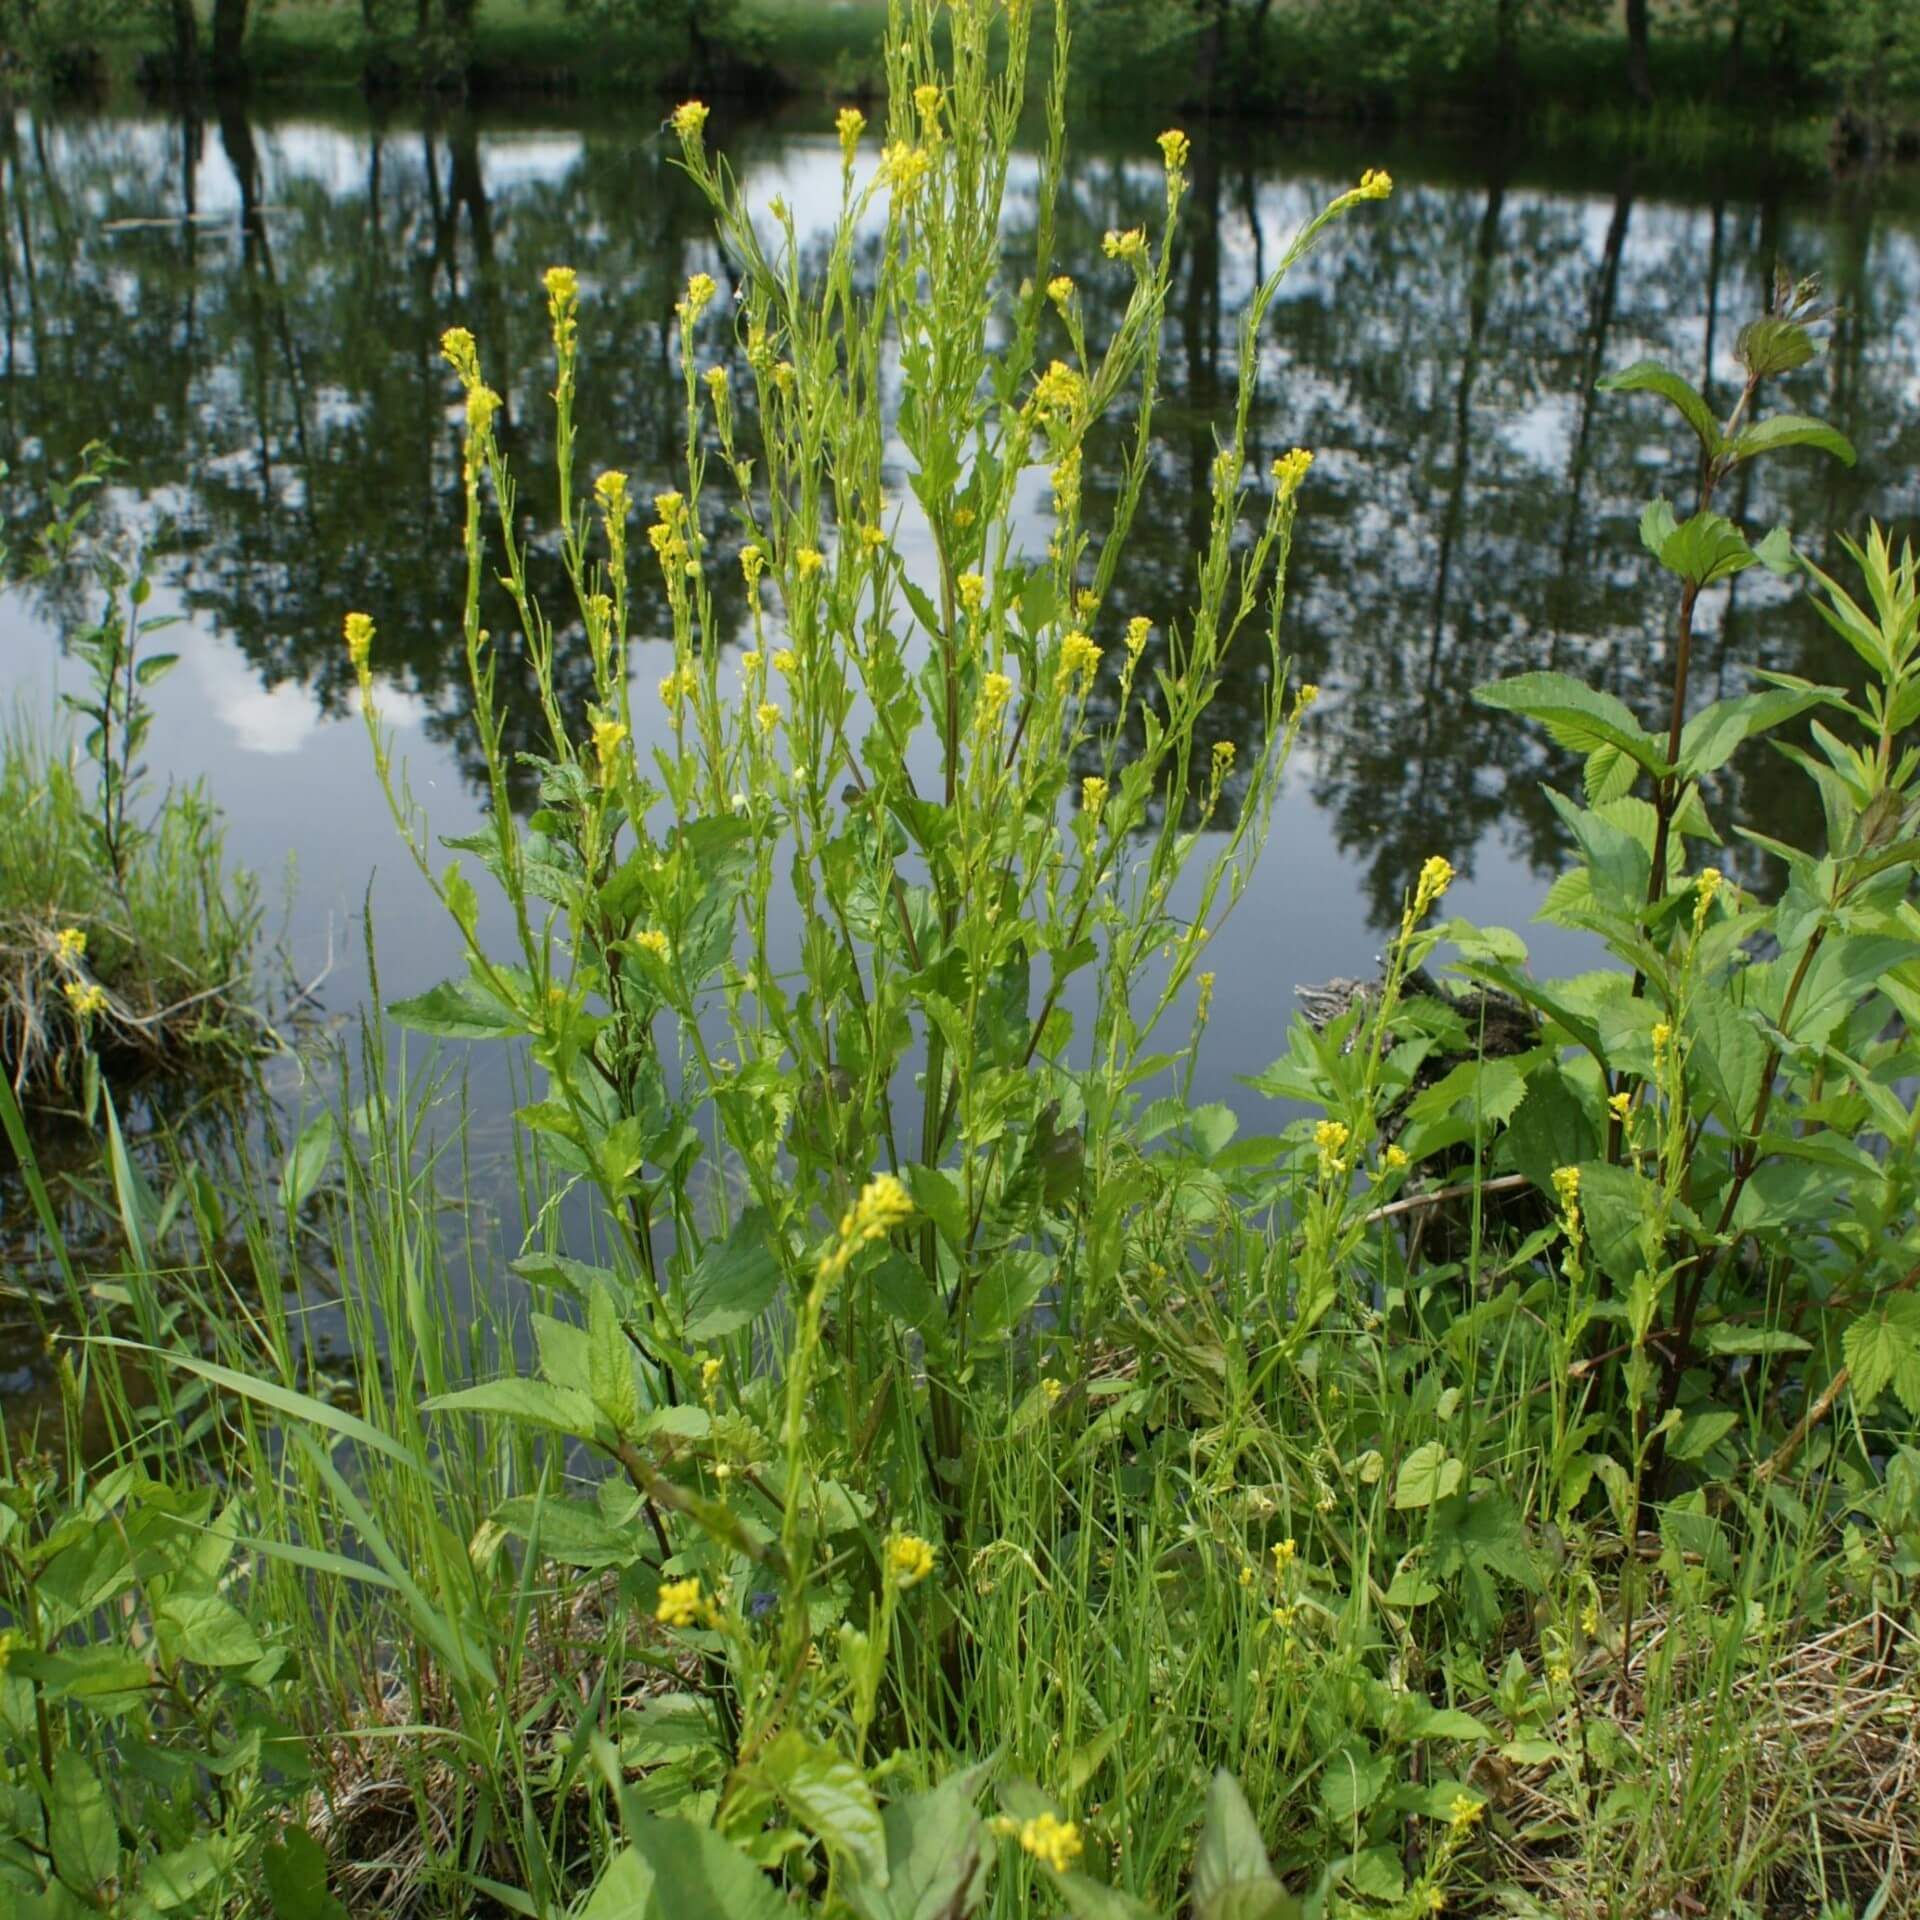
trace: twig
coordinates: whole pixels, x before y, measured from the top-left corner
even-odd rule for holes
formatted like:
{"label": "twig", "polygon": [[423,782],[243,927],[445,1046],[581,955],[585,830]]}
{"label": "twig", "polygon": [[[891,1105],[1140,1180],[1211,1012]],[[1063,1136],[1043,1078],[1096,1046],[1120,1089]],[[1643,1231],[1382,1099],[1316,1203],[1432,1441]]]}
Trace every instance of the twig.
{"label": "twig", "polygon": [[1850,1367],[1842,1365],[1818,1399],[1810,1406],[1774,1454],[1756,1469],[1755,1478],[1762,1485],[1766,1485],[1788,1469],[1816,1426],[1823,1420],[1850,1383]]}

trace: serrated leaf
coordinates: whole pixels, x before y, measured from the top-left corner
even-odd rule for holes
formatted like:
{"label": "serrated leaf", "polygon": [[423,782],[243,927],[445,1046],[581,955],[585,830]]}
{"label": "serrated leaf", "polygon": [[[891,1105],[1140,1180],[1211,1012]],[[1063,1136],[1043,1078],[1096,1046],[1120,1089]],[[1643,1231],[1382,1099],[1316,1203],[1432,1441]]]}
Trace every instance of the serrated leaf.
{"label": "serrated leaf", "polygon": [[1642,360],[1596,381],[1597,389],[1608,392],[1652,392],[1668,400],[1681,414],[1709,453],[1717,452],[1723,443],[1718,422],[1704,396],[1679,374],[1652,360]]}
{"label": "serrated leaf", "polygon": [[1614,748],[1650,772],[1661,773],[1665,765],[1659,742],[1641,726],[1619,698],[1560,673],[1530,672],[1474,688],[1474,701],[1492,709],[1515,712],[1540,721],[1559,745],[1587,755],[1606,745]]}
{"label": "serrated leaf", "polygon": [[1879,1309],[1858,1315],[1844,1330],[1842,1343],[1853,1395],[1860,1408],[1867,1409],[1891,1386],[1909,1413],[1920,1417],[1920,1298],[1907,1295],[1888,1298]]}
{"label": "serrated leaf", "polygon": [[1758,557],[1738,529],[1724,516],[1702,511],[1681,524],[1661,543],[1658,558],[1669,570],[1700,589],[1752,566]]}
{"label": "serrated leaf", "polygon": [[1736,340],[1735,354],[1740,364],[1757,378],[1773,377],[1806,365],[1815,355],[1818,346],[1806,326],[1780,316],[1768,314],[1751,321],[1740,330]]}
{"label": "serrated leaf", "polygon": [[752,1322],[771,1305],[779,1286],[781,1270],[770,1241],[766,1216],[758,1207],[743,1212],[725,1242],[705,1248],[687,1284],[685,1336],[689,1341],[720,1338]]}
{"label": "serrated leaf", "polygon": [[72,1890],[87,1893],[117,1875],[121,1852],[118,1828],[107,1795],[97,1775],[77,1751],[67,1746],[55,1756],[47,1821],[48,1843],[59,1878]]}
{"label": "serrated leaf", "polygon": [[871,1886],[885,1889],[889,1880],[886,1836],[881,1817],[863,1771],[849,1757],[811,1741],[791,1727],[768,1746],[761,1760],[761,1771],[797,1821],[825,1843],[830,1851],[856,1862],[862,1879]]}
{"label": "serrated leaf", "polygon": [[401,1026],[438,1037],[469,1039],[499,1038],[525,1031],[525,1021],[518,1015],[481,996],[469,982],[445,981],[420,995],[389,1004],[387,1015]]}
{"label": "serrated leaf", "polygon": [[1729,450],[1734,461],[1785,448],[1799,446],[1816,446],[1852,467],[1856,457],[1852,443],[1837,430],[1813,417],[1785,412],[1754,422],[1736,436]]}
{"label": "serrated leaf", "polygon": [[517,1420],[571,1436],[590,1437],[601,1425],[594,1401],[586,1394],[546,1382],[507,1377],[430,1398],[424,1404],[428,1411],[488,1414]]}

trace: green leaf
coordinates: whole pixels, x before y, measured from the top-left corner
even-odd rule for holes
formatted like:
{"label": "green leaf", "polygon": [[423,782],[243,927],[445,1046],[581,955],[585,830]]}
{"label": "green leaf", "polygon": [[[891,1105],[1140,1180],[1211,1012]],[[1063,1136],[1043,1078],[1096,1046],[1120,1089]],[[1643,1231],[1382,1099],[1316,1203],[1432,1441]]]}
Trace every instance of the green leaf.
{"label": "green leaf", "polygon": [[1624,753],[1649,772],[1657,774],[1666,770],[1659,742],[1638,724],[1630,710],[1615,696],[1559,673],[1531,672],[1475,687],[1473,697],[1478,704],[1497,710],[1515,712],[1540,721],[1559,745],[1587,755],[1606,745]]}
{"label": "green leaf", "polygon": [[328,1864],[324,1848],[303,1828],[291,1825],[262,1853],[262,1871],[274,1920],[348,1920],[346,1907],[328,1891]]}
{"label": "green leaf", "polygon": [[633,1822],[629,1831],[630,1853],[638,1868],[629,1867],[611,1902],[600,1906],[600,1888],[582,1920],[793,1920],[792,1911],[760,1869],[722,1836],[682,1819],[655,1816]]}
{"label": "green leaf", "polygon": [[1682,376],[1652,360],[1642,360],[1595,382],[1598,390],[1606,392],[1652,392],[1668,400],[1682,415],[1708,453],[1718,452],[1722,444],[1721,429],[1706,398]]}
{"label": "green leaf", "polygon": [[1464,1471],[1462,1463],[1451,1457],[1443,1442],[1433,1441],[1416,1448],[1406,1456],[1396,1477],[1393,1504],[1398,1511],[1424,1508],[1451,1494],[1460,1486]]}
{"label": "green leaf", "polygon": [[118,1874],[121,1852],[118,1825],[99,1777],[76,1750],[67,1746],[55,1756],[47,1821],[48,1842],[60,1880],[76,1892],[89,1892]]}
{"label": "green leaf", "polygon": [[1748,425],[1736,436],[1729,451],[1733,460],[1742,460],[1764,453],[1795,446],[1814,446],[1831,454],[1850,467],[1855,463],[1855,451],[1850,441],[1834,428],[1810,416],[1784,412]]}
{"label": "green leaf", "polygon": [[1867,1410],[1890,1385],[1910,1414],[1920,1418],[1920,1297],[1896,1294],[1883,1302],[1879,1310],[1860,1314],[1845,1329],[1842,1343],[1856,1405]]}
{"label": "green leaf", "polygon": [[402,1027],[440,1037],[464,1039],[491,1039],[525,1032],[525,1019],[480,993],[471,981],[446,981],[420,995],[391,1004],[387,1010],[390,1017]]}
{"label": "green leaf", "polygon": [[169,1851],[149,1861],[139,1879],[139,1896],[150,1908],[159,1912],[173,1912],[200,1902],[205,1895],[226,1881],[231,1870],[231,1843],[220,1837],[206,1837]]}
{"label": "green leaf", "polygon": [[1053,1876],[1056,1891],[1075,1920],[1161,1920],[1155,1910],[1126,1892],[1095,1881],[1080,1872]]}
{"label": "green leaf", "polygon": [[1300,1910],[1275,1877],[1258,1826],[1234,1775],[1223,1769],[1215,1773],[1208,1795],[1205,1818],[1195,1860],[1191,1896],[1194,1920],[1294,1920]]}
{"label": "green leaf", "polygon": [[618,1309],[607,1290],[596,1288],[589,1299],[588,1356],[589,1388],[593,1405],[618,1436],[631,1437],[641,1424],[642,1400],[635,1368],[636,1355],[622,1325]]}
{"label": "green leaf", "polygon": [[885,1829],[864,1773],[850,1758],[810,1741],[796,1729],[788,1728],[764,1751],[761,1770],[796,1820],[823,1841],[832,1852],[854,1862],[865,1883],[884,1889],[890,1880]]}
{"label": "green leaf", "polygon": [[887,1846],[887,1878],[884,1885],[869,1881],[853,1862],[842,1890],[861,1920],[946,1920],[972,1913],[984,1896],[993,1855],[985,1848],[975,1802],[986,1768],[980,1765],[950,1777],[929,1791],[893,1801],[882,1814]]}
{"label": "green leaf", "polygon": [[476,1413],[518,1420],[573,1437],[590,1437],[599,1429],[600,1421],[595,1401],[578,1391],[524,1378],[505,1378],[430,1398],[424,1404],[427,1411]]}
{"label": "green leaf", "polygon": [[297,1212],[314,1192],[330,1158],[335,1138],[334,1120],[330,1111],[322,1110],[314,1115],[300,1133],[282,1169],[278,1194],[280,1209],[287,1214]]}
{"label": "green leaf", "polygon": [[1781,316],[1768,314],[1750,322],[1740,330],[1736,340],[1735,356],[1745,369],[1757,378],[1773,377],[1806,365],[1818,351],[1813,336],[1805,326]]}
{"label": "green leaf", "polygon": [[1702,511],[1681,524],[1662,543],[1657,557],[1668,569],[1697,588],[1708,586],[1752,566],[1758,557],[1737,528],[1724,516]]}
{"label": "green leaf", "polygon": [[161,1649],[170,1661],[215,1667],[252,1665],[265,1651],[243,1615],[228,1602],[214,1595],[173,1594],[159,1603],[154,1616]]}
{"label": "green leaf", "polygon": [[720,1338],[750,1324],[773,1303],[782,1273],[770,1241],[766,1214],[756,1206],[742,1213],[725,1242],[706,1246],[687,1284],[684,1335],[689,1342]]}
{"label": "green leaf", "polygon": [[1803,690],[1779,689],[1751,693],[1714,702],[1687,723],[1682,733],[1679,769],[1686,777],[1699,778],[1720,768],[1747,741],[1778,726],[1811,707],[1839,697],[1837,689],[1811,688]]}

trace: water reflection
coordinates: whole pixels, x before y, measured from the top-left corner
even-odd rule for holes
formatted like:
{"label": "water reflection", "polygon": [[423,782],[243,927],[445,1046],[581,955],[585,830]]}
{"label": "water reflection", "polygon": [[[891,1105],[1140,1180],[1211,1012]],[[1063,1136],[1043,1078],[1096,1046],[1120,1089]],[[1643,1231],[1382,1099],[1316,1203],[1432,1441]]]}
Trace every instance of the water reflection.
{"label": "water reflection", "polygon": [[[1477,849],[1525,871],[1554,865],[1558,826],[1537,792],[1551,750],[1468,701],[1477,680],[1552,663],[1650,709],[1666,667],[1667,620],[1633,530],[1649,491],[1690,487],[1685,455],[1653,403],[1594,395],[1596,372],[1653,351],[1724,384],[1734,328],[1761,296],[1776,256],[1823,275],[1845,307],[1829,355],[1798,379],[1794,402],[1834,419],[1863,450],[1852,473],[1804,453],[1739,471],[1741,513],[1788,522],[1829,558],[1833,531],[1920,506],[1920,384],[1909,317],[1920,292],[1920,228],[1911,209],[1736,182],[1679,183],[1642,166],[1556,179],[1514,157],[1268,145],[1225,131],[1197,140],[1147,502],[1106,617],[1183,610],[1217,419],[1237,373],[1238,316],[1251,289],[1302,218],[1369,160],[1389,159],[1401,187],[1388,210],[1337,226],[1289,284],[1264,341],[1253,437],[1259,463],[1296,442],[1319,450],[1291,579],[1287,637],[1303,675],[1324,687],[1311,766],[1313,810],[1289,809],[1282,831],[1338,855],[1375,926],[1392,919],[1409,873],[1437,847],[1471,873]],[[30,524],[46,478],[92,436],[108,436],[127,463],[113,508],[161,531],[170,594],[198,628],[235,648],[260,693],[245,724],[298,731],[348,709],[352,680],[336,635],[343,605],[380,608],[382,677],[427,738],[473,778],[468,700],[450,593],[459,514],[456,428],[436,340],[454,319],[472,326],[506,406],[501,434],[535,502],[553,457],[539,271],[567,259],[587,285],[580,460],[632,469],[642,495],[674,470],[683,404],[669,340],[673,299],[696,267],[727,279],[701,205],[645,117],[522,124],[510,119],[40,117],[1,115],[0,441],[16,467],[0,505],[16,541]],[[1765,664],[1842,677],[1849,665],[1778,588],[1747,575],[1715,609],[1704,636],[1703,696]],[[1146,131],[1136,140],[1086,143],[1065,182],[1059,257],[1096,263],[1101,231],[1154,218],[1162,187]],[[754,192],[785,195],[803,231],[838,197],[830,142],[762,124],[715,130]],[[1756,761],[1731,770],[1740,815],[1779,833],[1797,796]],[[1248,762],[1263,695],[1252,657],[1214,713]],[[1119,487],[1125,421],[1088,450],[1087,494],[1096,511]],[[1118,314],[1127,276],[1082,265],[1079,282],[1096,338]],[[538,715],[510,650],[500,669],[519,744],[532,744]],[[1006,251],[1013,272],[1029,262],[1031,212],[1016,200]],[[724,629],[742,619],[737,569],[712,570]],[[643,584],[635,631],[666,625]],[[720,501],[708,532],[726,548]]]}

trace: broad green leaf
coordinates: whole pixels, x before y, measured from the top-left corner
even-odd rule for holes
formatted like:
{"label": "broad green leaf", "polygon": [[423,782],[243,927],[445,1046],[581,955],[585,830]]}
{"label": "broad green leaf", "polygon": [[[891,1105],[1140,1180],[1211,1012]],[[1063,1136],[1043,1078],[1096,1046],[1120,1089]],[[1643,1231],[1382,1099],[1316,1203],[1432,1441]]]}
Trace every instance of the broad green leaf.
{"label": "broad green leaf", "polygon": [[885,1889],[889,1879],[887,1840],[882,1820],[863,1771],[848,1757],[810,1741],[796,1729],[789,1728],[766,1748],[760,1769],[796,1820],[823,1841],[832,1852],[856,1862],[866,1884]]}
{"label": "broad green leaf", "polygon": [[1652,392],[1668,400],[1682,415],[1708,453],[1718,452],[1722,444],[1721,429],[1705,397],[1682,376],[1652,360],[1642,360],[1596,381],[1597,389],[1607,392]]}
{"label": "broad green leaf", "polygon": [[1844,1330],[1843,1349],[1855,1401],[1863,1410],[1869,1408],[1891,1386],[1910,1415],[1920,1418],[1920,1296],[1896,1295],[1885,1300],[1878,1309],[1859,1314]]}
{"label": "broad green leaf", "polygon": [[424,1404],[427,1411],[476,1413],[518,1420],[573,1437],[591,1437],[601,1425],[595,1401],[578,1391],[524,1378],[505,1378],[430,1398]]}
{"label": "broad green leaf", "polygon": [[740,1216],[725,1242],[706,1246],[687,1283],[684,1337],[690,1341],[718,1339],[751,1323],[771,1305],[779,1287],[781,1270],[770,1240],[765,1212],[751,1207]]}
{"label": "broad green leaf", "polygon": [[636,1370],[636,1357],[610,1293],[596,1287],[589,1300],[588,1355],[589,1388],[593,1404],[609,1426],[620,1436],[631,1437],[640,1425],[642,1401]]}
{"label": "broad green leaf", "polygon": [[327,1855],[321,1845],[301,1826],[283,1828],[280,1838],[264,1850],[260,1861],[274,1920],[348,1920],[346,1908],[329,1892]]}
{"label": "broad green leaf", "polygon": [[1779,315],[1768,314],[1747,323],[1737,335],[1735,352],[1740,364],[1757,378],[1766,378],[1792,371],[1808,363],[1815,355],[1817,347],[1814,337],[1804,325]]}
{"label": "broad green leaf", "polygon": [[638,1559],[647,1545],[637,1532],[612,1524],[597,1508],[565,1498],[524,1496],[508,1500],[494,1511],[494,1522],[508,1532],[537,1544],[539,1554],[556,1562],[590,1569],[628,1565]]}
{"label": "broad green leaf", "polygon": [[184,1910],[201,1911],[204,1897],[227,1882],[231,1867],[231,1844],[223,1838],[211,1835],[170,1850],[149,1861],[139,1877],[139,1896],[151,1910],[166,1914]]}
{"label": "broad green leaf", "polygon": [[893,1801],[883,1810],[888,1872],[884,1887],[865,1878],[857,1864],[851,1862],[843,1891],[861,1920],[943,1920],[972,1913],[983,1897],[994,1854],[983,1845],[983,1830],[974,1805],[986,1769],[983,1765],[952,1776],[929,1791]]}
{"label": "broad green leaf", "polygon": [[492,1039],[527,1031],[522,1017],[480,993],[471,981],[446,981],[420,995],[390,1004],[387,1015],[403,1027],[439,1037],[466,1039]]}
{"label": "broad green leaf", "polygon": [[1585,755],[1610,745],[1650,772],[1661,773],[1665,765],[1660,743],[1638,723],[1629,709],[1615,696],[1560,673],[1532,672],[1475,687],[1473,697],[1481,706],[1518,713],[1540,721],[1558,744]]}
{"label": "broad green leaf", "polygon": [[252,1665],[265,1651],[244,1616],[228,1602],[214,1595],[172,1594],[156,1607],[156,1627],[162,1651],[170,1661],[217,1667]]}
{"label": "broad green leaf", "polygon": [[1838,689],[1810,688],[1804,691],[1779,689],[1751,693],[1714,702],[1687,722],[1682,734],[1679,770],[1686,776],[1697,779],[1718,769],[1747,741],[1778,726],[1814,706],[1838,697]]}
{"label": "broad green leaf", "polygon": [[1663,541],[1658,558],[1668,569],[1697,588],[1709,586],[1754,564],[1758,557],[1734,524],[1723,516],[1703,511],[1681,524]]}
{"label": "broad green leaf", "polygon": [[1743,429],[1732,442],[1730,453],[1734,460],[1743,460],[1759,454],[1795,446],[1816,446],[1852,467],[1856,456],[1852,444],[1844,435],[1825,423],[1806,415],[1783,413],[1757,421]]}
{"label": "broad green leaf", "polygon": [[1642,1245],[1642,1228],[1658,1214],[1658,1195],[1648,1178],[1625,1167],[1594,1161],[1581,1165],[1580,1201],[1583,1217],[1595,1258],[1618,1285],[1627,1286],[1648,1260]]}
{"label": "broad green leaf", "polygon": [[591,1920],[792,1920],[792,1911],[760,1869],[721,1835],[678,1818],[650,1817],[633,1822],[628,1835],[639,1870],[627,1869],[627,1878],[617,1897],[630,1903],[590,1907]]}
{"label": "broad green leaf", "polygon": [[1400,1510],[1425,1508],[1457,1491],[1465,1469],[1460,1461],[1451,1457],[1443,1443],[1434,1440],[1417,1447],[1406,1456],[1396,1478],[1392,1505]]}
{"label": "broad green leaf", "polygon": [[55,1756],[51,1785],[51,1801],[47,1814],[47,1839],[57,1873],[69,1888],[86,1894],[118,1874],[121,1854],[119,1830],[106,1793],[97,1775],[76,1750],[65,1746]]}
{"label": "broad green leaf", "polygon": [[334,1120],[330,1112],[321,1109],[303,1128],[287,1158],[280,1177],[278,1196],[281,1211],[290,1214],[297,1212],[314,1192],[330,1158],[335,1136]]}
{"label": "broad green leaf", "polygon": [[1258,1826],[1234,1775],[1223,1769],[1216,1771],[1208,1795],[1205,1818],[1195,1860],[1191,1893],[1193,1920],[1295,1920],[1299,1908],[1274,1875]]}

